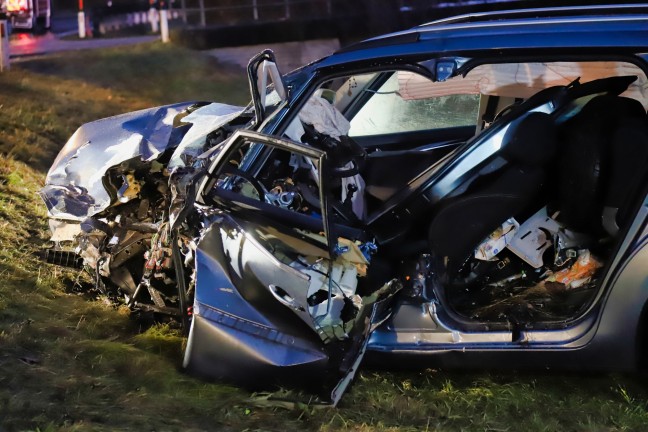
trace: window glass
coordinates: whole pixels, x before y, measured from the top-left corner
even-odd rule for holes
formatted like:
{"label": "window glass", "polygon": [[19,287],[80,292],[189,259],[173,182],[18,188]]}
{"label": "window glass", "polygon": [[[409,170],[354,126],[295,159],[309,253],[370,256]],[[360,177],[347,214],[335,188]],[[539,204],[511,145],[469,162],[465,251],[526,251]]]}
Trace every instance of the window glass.
{"label": "window glass", "polygon": [[380,87],[351,120],[351,128],[348,136],[363,136],[447,128],[451,127],[476,125],[479,106],[479,95],[467,95],[463,94],[416,99],[404,99],[400,91],[399,73],[393,73],[387,81]]}

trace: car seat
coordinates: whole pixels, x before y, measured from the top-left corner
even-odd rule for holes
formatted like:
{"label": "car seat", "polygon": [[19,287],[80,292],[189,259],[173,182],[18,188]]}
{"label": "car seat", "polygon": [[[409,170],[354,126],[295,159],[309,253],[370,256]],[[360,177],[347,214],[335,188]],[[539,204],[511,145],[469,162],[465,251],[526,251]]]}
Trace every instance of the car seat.
{"label": "car seat", "polygon": [[648,169],[648,118],[621,118],[612,140],[612,148],[610,164],[610,178],[607,187],[602,219],[603,226],[610,235],[616,236],[620,229],[631,223],[636,195],[645,184],[645,180]]}
{"label": "car seat", "polygon": [[533,112],[512,123],[504,136],[499,154],[504,160],[500,167],[494,171],[484,175],[476,174],[455,189],[463,192],[458,195],[446,198],[434,216],[430,225],[428,238],[431,251],[436,260],[443,266],[448,279],[452,280],[463,264],[471,255],[478,244],[506,220],[528,208],[535,203],[547,176],[545,167],[554,156],[556,145],[555,123],[549,114]]}
{"label": "car seat", "polygon": [[613,95],[602,95],[594,98],[587,103],[580,112],[562,126],[560,136],[560,155],[557,191],[560,220],[573,230],[592,233],[600,233],[603,227],[612,237],[617,234],[619,227],[627,218],[631,199],[648,164],[648,124],[643,106],[637,100]]}

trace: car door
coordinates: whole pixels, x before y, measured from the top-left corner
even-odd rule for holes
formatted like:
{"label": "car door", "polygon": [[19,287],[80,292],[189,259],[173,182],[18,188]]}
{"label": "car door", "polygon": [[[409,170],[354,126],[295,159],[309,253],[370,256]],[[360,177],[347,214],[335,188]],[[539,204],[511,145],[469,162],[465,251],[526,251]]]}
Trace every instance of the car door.
{"label": "car door", "polygon": [[[384,318],[387,300],[400,285],[393,283],[365,297],[357,296],[358,265],[368,264],[352,237],[359,232],[330,222],[330,211],[326,177],[327,161],[325,152],[296,142],[248,131],[238,131],[212,162],[199,193],[206,206],[205,231],[197,247],[193,320],[185,357],[185,367],[201,374],[254,382],[294,371],[292,378],[303,379],[302,372],[324,380],[323,386],[329,388],[331,401],[336,402],[348,384],[362,357],[371,329]],[[279,187],[277,180],[268,179],[268,174],[277,169],[283,173],[293,165],[318,188],[319,208],[310,203],[291,206],[290,199],[297,200],[298,192],[288,191],[288,184],[298,181],[281,179],[288,195],[276,195]],[[266,162],[253,164],[245,171],[239,167],[250,154]]]}

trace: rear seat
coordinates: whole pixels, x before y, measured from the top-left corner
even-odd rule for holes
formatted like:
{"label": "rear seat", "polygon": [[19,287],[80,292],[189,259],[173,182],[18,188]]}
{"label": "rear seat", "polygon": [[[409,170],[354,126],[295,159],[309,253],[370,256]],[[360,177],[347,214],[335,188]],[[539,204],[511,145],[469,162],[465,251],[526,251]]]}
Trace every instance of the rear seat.
{"label": "rear seat", "polygon": [[572,229],[585,232],[600,232],[603,228],[614,237],[628,219],[633,197],[645,172],[648,161],[648,120],[643,106],[637,100],[611,95],[602,95],[594,98],[575,116],[563,125],[559,147],[558,202],[561,220]]}

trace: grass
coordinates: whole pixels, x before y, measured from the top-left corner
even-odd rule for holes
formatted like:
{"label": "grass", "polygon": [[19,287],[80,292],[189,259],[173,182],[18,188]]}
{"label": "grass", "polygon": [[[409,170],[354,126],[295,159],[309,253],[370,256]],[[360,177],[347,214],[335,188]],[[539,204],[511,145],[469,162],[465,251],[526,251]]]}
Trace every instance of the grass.
{"label": "grass", "polygon": [[[0,430],[148,430],[417,431],[421,430],[512,431],[631,431],[648,429],[648,386],[643,376],[499,372],[452,372],[433,370],[406,372],[363,370],[338,409],[317,409],[301,403],[289,410],[267,402],[265,398],[221,383],[207,383],[185,375],[178,370],[183,340],[172,327],[161,325],[143,330],[127,311],[81,289],[89,283],[85,275],[40,263],[35,255],[47,237],[45,211],[36,194],[43,181],[45,171],[68,136],[83,122],[130,110],[187,99],[227,100],[232,103],[246,103],[246,85],[241,72],[224,68],[200,53],[155,44],[141,47],[69,54],[14,64],[10,73],[0,75],[0,298]],[[306,401],[307,396],[285,391],[276,395]]]}
{"label": "grass", "polygon": [[57,55],[13,64],[11,72],[0,75],[0,153],[21,160],[42,171],[46,170],[71,133],[82,124],[96,119],[153,106],[191,100],[214,100],[234,104],[247,104],[247,85],[240,72],[224,67],[211,58],[178,48],[168,47],[161,44],[147,44],[123,49],[109,49]]}

